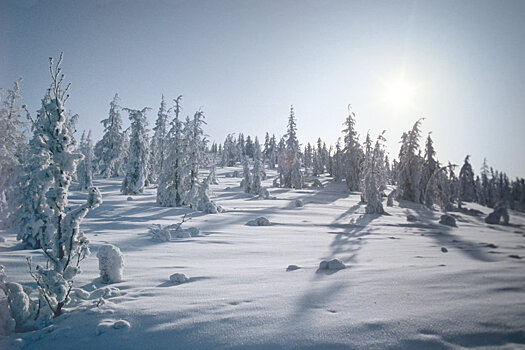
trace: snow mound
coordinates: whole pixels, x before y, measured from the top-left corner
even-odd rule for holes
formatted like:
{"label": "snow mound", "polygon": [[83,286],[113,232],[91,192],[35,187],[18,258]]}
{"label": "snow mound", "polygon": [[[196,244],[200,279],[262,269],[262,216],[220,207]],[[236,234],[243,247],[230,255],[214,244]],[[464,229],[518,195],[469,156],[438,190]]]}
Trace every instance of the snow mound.
{"label": "snow mound", "polygon": [[190,279],[184,274],[182,273],[175,273],[170,276],[170,281],[175,284],[181,284],[186,282]]}
{"label": "snow mound", "polygon": [[111,330],[112,329],[129,329],[131,326],[129,322],[125,320],[119,319],[121,320],[104,320],[99,323],[96,328],[96,335],[99,335],[107,332]]}
{"label": "snow mound", "polygon": [[133,199],[130,195],[128,198],[127,196],[127,201],[133,201]]}
{"label": "snow mound", "polygon": [[89,298],[91,300],[103,298],[105,299],[113,297],[121,296],[123,294],[122,293],[119,288],[106,286],[106,287],[101,288],[97,289],[90,293]]}
{"label": "snow mound", "polygon": [[296,265],[289,265],[286,270],[287,271],[294,271],[302,268]]}
{"label": "snow mound", "polygon": [[97,254],[97,257],[99,261],[99,268],[101,280],[105,283],[111,283],[120,282],[122,279],[124,263],[124,258],[119,248],[111,244],[107,244],[100,247]]}
{"label": "snow mound", "polygon": [[411,215],[407,215],[407,221],[410,222],[414,222],[418,221],[417,217],[413,215],[409,214]]}
{"label": "snow mound", "polygon": [[269,226],[271,225],[270,221],[266,218],[264,217],[259,217],[259,218],[251,220],[246,223],[247,226]]}
{"label": "snow mound", "polygon": [[149,232],[152,236],[152,238],[158,241],[164,242],[171,241],[172,237],[177,238],[189,238],[197,236],[200,234],[200,229],[196,227],[192,227],[185,229],[181,228],[179,224],[171,225],[163,227],[159,224],[154,224],[150,227]]}
{"label": "snow mound", "polygon": [[439,223],[445,225],[453,227],[457,227],[456,223],[456,219],[453,216],[446,214],[443,215],[442,214]]}
{"label": "snow mound", "polygon": [[295,207],[304,207],[304,203],[301,199],[297,199],[295,202]]}
{"label": "snow mound", "polygon": [[269,192],[266,188],[262,187],[259,191],[259,195],[258,193],[259,198],[264,199],[268,199],[270,196]]}
{"label": "snow mound", "polygon": [[337,270],[344,269],[347,267],[346,266],[341,260],[337,259],[333,259],[329,261],[324,260],[322,261],[321,262],[319,266],[319,270]]}
{"label": "snow mound", "polygon": [[4,237],[1,237],[0,235],[0,243],[5,242],[5,241]]}

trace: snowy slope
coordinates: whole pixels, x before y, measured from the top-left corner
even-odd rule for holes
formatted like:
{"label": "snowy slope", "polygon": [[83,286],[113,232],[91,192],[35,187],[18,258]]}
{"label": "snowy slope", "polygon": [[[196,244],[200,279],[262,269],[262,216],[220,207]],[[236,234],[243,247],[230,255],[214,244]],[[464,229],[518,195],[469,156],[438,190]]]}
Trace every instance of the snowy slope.
{"label": "snowy slope", "polygon": [[[157,242],[151,239],[147,229],[153,224],[167,225],[178,222],[189,209],[158,207],[155,203],[155,190],[150,188],[130,201],[119,193],[120,180],[94,179],[103,194],[104,203],[88,215],[82,226],[91,242],[92,254],[82,265],[83,272],[74,285],[89,291],[106,287],[98,277],[97,248],[108,243],[118,246],[126,258],[123,282],[113,284],[104,301],[98,297],[105,291],[95,292],[89,300],[76,299],[71,311],[56,319],[54,324],[42,330],[12,336],[1,343],[4,347],[31,349],[72,349],[102,349],[317,348],[375,348],[525,348],[525,215],[511,212],[511,226],[491,226],[483,222],[483,217],[457,213],[457,229],[438,224],[440,213],[409,203],[398,203],[384,216],[365,215],[358,194],[349,194],[344,185],[323,177],[325,188],[300,190],[270,189],[271,200],[258,200],[239,189],[240,178],[225,177],[236,168],[217,169],[220,184],[211,186],[216,201],[226,209],[226,213],[205,215],[193,212],[192,219],[182,227],[199,227],[202,233],[196,237]],[[9,278],[35,288],[27,272],[25,256],[41,257],[39,251],[20,250],[13,233],[2,233],[6,241],[0,243],[0,262],[5,265]],[[336,271],[318,270],[320,261],[340,258],[348,268]],[[189,282],[177,285],[170,282],[169,277],[175,273],[184,273],[190,278]],[[247,226],[246,222],[261,216],[268,218],[272,226]],[[86,195],[74,191],[71,203],[81,201]],[[486,214],[491,210],[474,204],[467,205]],[[406,222],[408,213],[417,216],[418,222]],[[297,271],[285,271],[290,264],[301,266]],[[269,186],[275,173],[271,172],[264,185]],[[295,199],[302,199],[304,207],[295,207]],[[122,322],[113,327],[116,320],[126,320],[130,326]]]}

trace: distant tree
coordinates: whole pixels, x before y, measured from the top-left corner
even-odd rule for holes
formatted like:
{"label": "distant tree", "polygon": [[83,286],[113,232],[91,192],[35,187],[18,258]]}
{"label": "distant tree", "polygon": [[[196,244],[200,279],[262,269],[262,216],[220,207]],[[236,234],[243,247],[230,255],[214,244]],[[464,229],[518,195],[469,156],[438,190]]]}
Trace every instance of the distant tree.
{"label": "distant tree", "polygon": [[104,134],[101,140],[96,143],[95,150],[95,156],[97,160],[98,166],[103,176],[107,178],[122,175],[124,172],[124,156],[126,155],[126,151],[124,141],[124,136],[122,130],[122,119],[120,114],[119,97],[116,93],[110,104],[110,108],[108,118],[101,121],[104,127]]}
{"label": "distant tree", "polygon": [[459,175],[459,196],[462,201],[472,202],[476,200],[476,189],[473,170],[469,160],[470,156],[468,154],[465,158],[463,166],[461,168]]}
{"label": "distant tree", "polygon": [[398,174],[398,190],[400,194],[400,198],[409,201],[421,203],[422,199],[423,190],[421,187],[421,182],[423,159],[418,153],[419,149],[420,127],[423,118],[416,121],[412,129],[402,135],[401,146],[399,157]]}
{"label": "distant tree", "polygon": [[284,150],[279,155],[279,174],[281,187],[300,189],[303,187],[303,176],[300,169],[300,160],[299,156],[300,152],[299,142],[297,138],[295,116],[293,106],[291,106],[287,133],[284,140],[285,146]]}
{"label": "distant tree", "polygon": [[252,180],[251,193],[259,195],[262,187],[261,184],[262,181],[265,177],[264,166],[263,164],[261,151],[258,139],[256,136],[254,146],[254,163]]}
{"label": "distant tree", "polygon": [[129,152],[127,164],[126,174],[122,183],[121,189],[121,193],[125,195],[130,195],[142,193],[144,189],[148,175],[148,165],[149,143],[147,132],[147,126],[146,111],[151,108],[146,107],[140,110],[125,108],[123,109],[128,112],[131,123],[131,131]]}
{"label": "distant tree", "polygon": [[161,102],[157,116],[155,126],[153,129],[154,133],[150,143],[149,169],[148,174],[150,183],[157,183],[159,177],[161,173],[166,156],[166,144],[168,129],[168,112],[164,95],[162,95]]}
{"label": "distant tree", "polygon": [[[384,168],[384,155],[383,144],[385,141],[384,132],[378,136],[375,147],[366,154],[365,163],[363,170],[364,174],[363,189],[363,197],[367,205],[365,211],[369,214],[384,214],[384,210],[382,204],[381,185],[386,182]],[[366,138],[369,139],[369,134]]]}
{"label": "distant tree", "polygon": [[355,113],[349,109],[349,113],[344,123],[345,129],[343,130],[344,136],[343,159],[345,170],[346,185],[350,191],[359,191],[360,187],[361,173],[361,164],[364,157],[363,152],[359,144],[359,139],[356,131],[355,130]]}
{"label": "distant tree", "polygon": [[423,201],[426,206],[433,207],[435,195],[431,188],[429,183],[430,179],[433,175],[440,167],[438,162],[435,158],[436,154],[433,145],[433,141],[431,137],[431,133],[429,133],[426,140],[425,148],[425,152],[420,186],[424,192]]}
{"label": "distant tree", "polygon": [[94,156],[93,147],[92,141],[91,130],[87,133],[87,137],[85,131],[84,131],[81,137],[79,148],[80,153],[83,155],[83,159],[80,162],[77,168],[77,177],[79,184],[80,190],[86,190],[93,186],[93,160]]}

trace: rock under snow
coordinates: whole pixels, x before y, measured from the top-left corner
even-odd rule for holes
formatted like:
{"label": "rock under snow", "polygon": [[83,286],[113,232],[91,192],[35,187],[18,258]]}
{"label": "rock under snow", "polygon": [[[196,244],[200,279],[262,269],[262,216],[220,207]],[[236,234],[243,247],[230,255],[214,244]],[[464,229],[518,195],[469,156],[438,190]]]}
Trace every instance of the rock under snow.
{"label": "rock under snow", "polygon": [[287,271],[294,271],[302,268],[296,265],[289,265],[286,270]]}
{"label": "rock under snow", "polygon": [[448,249],[446,247],[442,247],[441,250],[441,252],[446,253],[448,252]]}
{"label": "rock under snow", "polygon": [[263,217],[259,217],[259,218],[251,220],[246,223],[246,225],[251,226],[270,226],[271,224],[269,220],[267,218]]}
{"label": "rock under snow", "polygon": [[333,259],[329,261],[324,260],[322,261],[321,262],[319,266],[319,270],[337,270],[344,269],[347,267],[346,266],[341,260],[337,259]]}
{"label": "rock under snow", "polygon": [[133,199],[130,195],[128,198],[127,196],[127,201],[133,201]]}
{"label": "rock under snow", "polygon": [[503,218],[503,224],[508,225],[509,223],[509,215],[507,209],[504,207],[498,207],[484,219],[487,224],[500,224]]}
{"label": "rock under snow", "polygon": [[456,219],[452,216],[447,214],[445,214],[441,216],[439,223],[445,225],[453,227],[457,227],[456,223]]}
{"label": "rock under snow", "polygon": [[119,248],[111,244],[107,244],[100,247],[97,254],[97,258],[99,259],[99,268],[101,280],[105,283],[109,283],[120,282],[122,278],[124,263],[124,258]]}
{"label": "rock under snow", "polygon": [[175,273],[170,276],[170,281],[175,284],[181,284],[186,282],[190,279],[184,274],[182,273]]}
{"label": "rock under snow", "polygon": [[302,207],[304,206],[304,202],[300,199],[297,199],[295,202],[295,207]]}
{"label": "rock under snow", "polygon": [[117,320],[113,325],[112,327],[115,329],[117,329],[130,328],[131,326],[129,322],[121,319],[122,320]]}
{"label": "rock under snow", "polygon": [[409,214],[408,216],[407,214],[407,221],[410,222],[414,222],[418,221],[417,217],[413,215]]}

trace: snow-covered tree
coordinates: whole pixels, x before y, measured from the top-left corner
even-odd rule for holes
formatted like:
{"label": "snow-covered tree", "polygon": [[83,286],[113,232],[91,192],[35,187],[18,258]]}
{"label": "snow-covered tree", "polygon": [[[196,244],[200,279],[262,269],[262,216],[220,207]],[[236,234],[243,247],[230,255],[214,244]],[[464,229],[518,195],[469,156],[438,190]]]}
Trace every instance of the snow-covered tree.
{"label": "snow-covered tree", "polygon": [[168,125],[168,112],[164,95],[162,95],[160,107],[157,116],[157,120],[153,129],[154,133],[151,141],[149,163],[149,170],[148,174],[150,183],[157,183],[159,177],[161,173],[166,155],[166,143],[168,131],[167,129]]}
{"label": "snow-covered tree", "polygon": [[399,156],[398,175],[398,190],[401,199],[421,203],[423,190],[421,187],[421,181],[423,160],[417,151],[419,151],[420,127],[423,117],[415,122],[412,129],[402,135],[401,147]]}
{"label": "snow-covered tree", "polygon": [[4,93],[4,91],[0,89],[0,195],[0,216],[5,224],[12,224],[13,218],[10,217],[20,204],[19,195],[15,180],[21,175],[20,172],[27,150],[24,132],[25,128],[25,124],[22,119],[23,106],[21,104],[20,86],[21,78],[14,83],[13,88]]}
{"label": "snow-covered tree", "polygon": [[147,126],[146,111],[150,109],[147,107],[140,110],[125,108],[123,109],[128,112],[131,123],[131,131],[129,151],[126,169],[126,173],[121,188],[121,193],[125,195],[130,195],[142,193],[146,183],[147,177],[147,173],[149,146],[147,131]]}
{"label": "snow-covered tree", "polygon": [[300,167],[300,148],[296,133],[296,127],[295,116],[293,106],[291,106],[287,133],[285,136],[285,148],[279,155],[279,174],[281,187],[300,189],[303,187],[303,176]]}
{"label": "snow-covered tree", "polygon": [[434,203],[435,194],[432,187],[432,184],[430,184],[430,180],[433,175],[440,167],[438,162],[435,158],[436,154],[433,145],[433,141],[431,137],[431,133],[429,133],[426,140],[424,160],[422,172],[421,183],[420,187],[424,190],[424,196],[423,200],[425,205],[429,207],[432,207]]}
{"label": "snow-covered tree", "polygon": [[258,139],[256,136],[254,146],[254,160],[253,175],[252,180],[251,193],[255,194],[259,194],[261,190],[261,182],[266,176],[262,159],[262,155]]}
{"label": "snow-covered tree", "polygon": [[313,174],[314,176],[318,176],[324,173],[325,170],[324,165],[323,155],[322,140],[318,137],[317,144],[317,149],[314,151],[313,156]]}
{"label": "snow-covered tree", "polygon": [[345,173],[344,162],[344,157],[340,139],[338,139],[335,148],[335,152],[332,158],[332,169],[334,180],[339,182],[340,180],[341,182],[344,177]]}
{"label": "snow-covered tree", "polygon": [[182,94],[175,99],[175,105],[174,109],[175,116],[171,123],[171,127],[168,134],[167,149],[167,156],[161,173],[159,178],[159,182],[157,190],[157,203],[161,205],[170,207],[175,206],[182,206],[187,191],[186,184],[186,179],[189,173],[189,169],[187,163],[187,156],[186,152],[187,146],[183,131],[183,125],[179,118],[182,108],[181,106]]}
{"label": "snow-covered tree", "polygon": [[79,184],[80,190],[85,190],[93,186],[93,160],[94,156],[91,130],[87,133],[87,137],[85,131],[84,131],[81,137],[79,148],[80,153],[83,155],[83,159],[80,162],[77,168],[77,177]]}
{"label": "snow-covered tree", "polygon": [[363,157],[363,152],[360,146],[358,136],[355,130],[355,113],[351,111],[349,105],[349,112],[344,124],[345,128],[343,131],[344,134],[343,159],[345,170],[346,185],[350,191],[358,191],[360,187],[361,171],[361,164]]}
{"label": "snow-covered tree", "polygon": [[244,192],[247,193],[251,193],[252,189],[252,183],[253,179],[249,167],[248,157],[246,155],[243,162],[243,174],[242,187]]}
{"label": "snow-covered tree", "polygon": [[191,121],[188,117],[185,123],[184,132],[187,143],[189,174],[188,180],[190,191],[198,182],[199,170],[202,165],[206,165],[207,161],[206,148],[207,141],[205,137],[202,125],[207,123],[204,120],[204,113],[200,110],[195,113]]}
{"label": "snow-covered tree", "polygon": [[[98,206],[101,202],[100,192],[94,187],[89,190],[87,202],[67,211],[68,203],[68,190],[74,176],[78,162],[82,159],[82,154],[76,153],[71,124],[65,111],[64,104],[68,97],[67,92],[69,85],[63,90],[62,85],[64,76],[61,72],[60,66],[62,55],[55,66],[50,58],[50,69],[52,80],[51,88],[43,99],[39,117],[33,123],[34,136],[32,142],[34,160],[41,154],[39,171],[33,174],[40,176],[40,182],[46,190],[44,198],[46,202],[45,213],[41,212],[35,213],[30,225],[36,227],[41,236],[32,238],[41,246],[47,261],[45,265],[37,265],[34,270],[29,258],[30,273],[37,284],[39,292],[38,309],[34,308],[34,314],[27,313],[28,318],[16,322],[33,322],[38,319],[61,315],[63,306],[68,302],[74,277],[81,272],[79,264],[89,253],[88,242],[79,227],[82,220],[89,210]],[[30,299],[17,283],[12,283],[8,293],[11,308],[26,307],[16,302],[15,298],[24,297],[29,308]],[[28,203],[31,207],[36,201],[27,198]],[[42,195],[42,190],[32,195]]]}
{"label": "snow-covered tree", "polygon": [[119,98],[117,93],[110,103],[110,108],[108,118],[101,121],[104,127],[104,134],[101,140],[96,143],[95,150],[95,155],[100,170],[103,176],[108,177],[118,176],[124,174],[124,158],[126,154],[126,150],[124,142],[124,136],[122,130],[122,119],[120,113]]}
{"label": "snow-covered tree", "polygon": [[463,201],[472,202],[476,200],[476,189],[473,170],[469,160],[470,156],[468,154],[465,158],[464,163],[460,170],[459,177],[460,199]]}
{"label": "snow-covered tree", "polygon": [[384,155],[383,144],[385,140],[383,136],[384,132],[380,135],[379,135],[374,148],[366,154],[365,165],[363,170],[364,174],[363,189],[363,197],[367,205],[365,209],[367,214],[384,214],[384,211],[382,203],[381,186],[385,181],[384,162]]}
{"label": "snow-covered tree", "polygon": [[238,157],[238,149],[233,135],[232,134],[228,134],[224,142],[224,145],[222,155],[221,165],[230,167],[235,165],[236,162]]}

